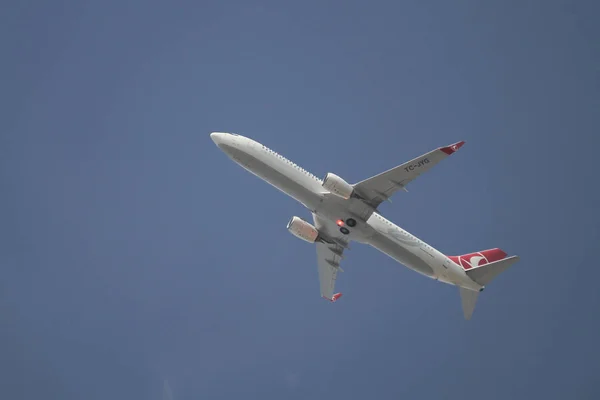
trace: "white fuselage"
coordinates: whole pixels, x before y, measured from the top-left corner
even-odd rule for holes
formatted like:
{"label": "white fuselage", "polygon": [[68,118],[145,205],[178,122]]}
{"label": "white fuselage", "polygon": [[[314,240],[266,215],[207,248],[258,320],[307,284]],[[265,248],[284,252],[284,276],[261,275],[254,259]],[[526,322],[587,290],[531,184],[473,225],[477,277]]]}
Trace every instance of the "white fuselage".
{"label": "white fuselage", "polygon": [[[322,185],[323,181],[294,163],[254,140],[239,135],[227,133],[212,133],[211,138],[230,158],[247,170],[293,198],[314,213],[333,222],[358,215],[353,211],[360,199],[346,199],[330,194]],[[364,220],[360,222],[346,235],[348,239],[370,245],[409,268],[425,276],[450,284],[478,291],[483,287],[470,279],[462,267],[434,248],[383,217],[378,212],[374,212]]]}

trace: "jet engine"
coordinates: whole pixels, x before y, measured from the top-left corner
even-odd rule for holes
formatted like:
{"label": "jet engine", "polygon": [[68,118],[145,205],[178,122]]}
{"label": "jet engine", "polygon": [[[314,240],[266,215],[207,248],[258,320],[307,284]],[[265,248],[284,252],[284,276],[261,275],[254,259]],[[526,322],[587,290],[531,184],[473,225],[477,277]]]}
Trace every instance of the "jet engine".
{"label": "jet engine", "polygon": [[319,236],[319,232],[314,226],[302,219],[296,216],[293,216],[287,225],[287,228],[294,236],[310,243],[314,243],[318,240]]}
{"label": "jet engine", "polygon": [[327,173],[322,185],[326,189],[332,193],[336,195],[345,199],[350,199],[354,191],[353,187],[344,180],[338,176],[332,173]]}

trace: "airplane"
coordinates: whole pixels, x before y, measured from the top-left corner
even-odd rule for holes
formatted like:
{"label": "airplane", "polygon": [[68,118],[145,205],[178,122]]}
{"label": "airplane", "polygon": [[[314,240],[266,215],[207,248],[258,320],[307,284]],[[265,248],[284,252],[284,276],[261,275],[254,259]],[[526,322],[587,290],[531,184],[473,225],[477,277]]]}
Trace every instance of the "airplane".
{"label": "airplane", "polygon": [[355,242],[370,245],[398,262],[424,276],[459,288],[464,318],[469,321],[473,313],[478,296],[495,277],[520,259],[518,255],[508,257],[499,247],[457,256],[447,256],[382,216],[378,208],[383,201],[390,201],[391,196],[399,190],[408,191],[405,186],[465,145],[463,141],[433,150],[396,167],[354,184],[350,184],[336,174],[328,173],[321,179],[264,145],[250,138],[233,133],[213,132],[209,135],[213,141],[229,158],[248,171],[299,202],[312,213],[313,224],[297,216],[292,216],[287,225],[288,231],[297,238],[316,245],[318,272],[321,296],[334,303],[343,295],[334,291],[338,273],[343,271],[340,264],[351,242]]}

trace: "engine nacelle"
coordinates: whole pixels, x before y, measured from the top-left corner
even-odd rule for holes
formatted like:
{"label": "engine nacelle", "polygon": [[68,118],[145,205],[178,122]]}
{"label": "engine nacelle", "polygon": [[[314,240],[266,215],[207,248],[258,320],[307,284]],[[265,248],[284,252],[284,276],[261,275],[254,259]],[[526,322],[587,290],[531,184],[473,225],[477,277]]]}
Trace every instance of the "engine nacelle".
{"label": "engine nacelle", "polygon": [[336,195],[345,199],[350,199],[354,191],[353,187],[344,180],[338,176],[332,173],[327,173],[322,185],[326,189],[332,193]]}
{"label": "engine nacelle", "polygon": [[287,228],[294,236],[310,243],[315,243],[319,236],[319,232],[314,226],[300,218],[296,216],[293,216],[287,225]]}

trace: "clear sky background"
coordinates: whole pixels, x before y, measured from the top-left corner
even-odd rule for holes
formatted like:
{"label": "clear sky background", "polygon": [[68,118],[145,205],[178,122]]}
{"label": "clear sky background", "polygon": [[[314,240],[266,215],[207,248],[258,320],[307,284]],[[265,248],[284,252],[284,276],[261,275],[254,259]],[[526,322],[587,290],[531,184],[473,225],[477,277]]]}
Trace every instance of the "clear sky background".
{"label": "clear sky background", "polygon": [[[0,15],[1,75],[0,110],[0,397],[4,399],[162,399],[165,378],[174,400],[259,398],[264,399],[600,399],[599,305],[598,130],[600,123],[600,12],[594,1],[247,1],[56,1],[4,1]],[[319,176],[331,171],[354,183],[438,147],[465,139],[465,147],[381,207],[385,216],[450,256],[498,246],[522,260],[494,281],[481,296],[472,321],[463,320],[458,289],[422,277],[371,248],[356,244],[348,254],[337,285],[345,296],[334,305],[319,297],[315,249],[285,231],[290,216],[310,217],[300,205],[231,162],[209,139],[210,131],[230,131],[254,138]]]}

